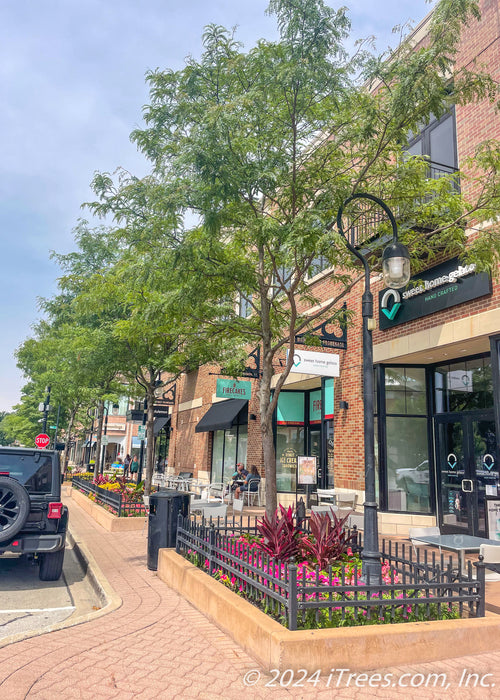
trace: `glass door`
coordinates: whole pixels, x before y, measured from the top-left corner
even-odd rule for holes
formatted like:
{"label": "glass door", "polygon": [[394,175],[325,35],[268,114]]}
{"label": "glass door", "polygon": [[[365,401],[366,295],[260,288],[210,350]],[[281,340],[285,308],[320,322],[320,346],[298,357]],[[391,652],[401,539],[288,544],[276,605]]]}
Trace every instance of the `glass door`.
{"label": "glass door", "polygon": [[320,425],[316,427],[311,427],[309,431],[309,456],[316,457],[317,471],[317,487],[322,488],[322,473],[323,471],[321,461],[321,432]]}
{"label": "glass door", "polygon": [[438,492],[438,509],[440,525],[443,533],[465,533],[483,537],[487,537],[486,518],[486,503],[487,487],[497,487],[499,478],[494,419],[490,411],[474,415],[466,415],[440,416],[435,418],[436,438],[436,461]]}

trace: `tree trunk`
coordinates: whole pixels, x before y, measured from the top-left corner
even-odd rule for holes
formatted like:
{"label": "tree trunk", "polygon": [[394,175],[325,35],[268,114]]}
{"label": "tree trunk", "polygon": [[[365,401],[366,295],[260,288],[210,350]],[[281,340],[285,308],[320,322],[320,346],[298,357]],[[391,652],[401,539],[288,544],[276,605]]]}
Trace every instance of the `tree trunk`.
{"label": "tree trunk", "polygon": [[146,450],[146,473],[144,482],[145,495],[149,495],[151,490],[154,462],[154,408],[155,392],[154,385],[149,384],[147,390],[147,409],[146,432],[147,439]]}

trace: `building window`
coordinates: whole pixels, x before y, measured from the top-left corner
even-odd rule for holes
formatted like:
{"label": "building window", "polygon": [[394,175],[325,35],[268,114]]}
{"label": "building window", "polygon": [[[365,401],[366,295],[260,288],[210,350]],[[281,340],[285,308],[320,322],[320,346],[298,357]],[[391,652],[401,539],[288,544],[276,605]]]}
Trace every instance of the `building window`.
{"label": "building window", "polygon": [[248,298],[240,295],[239,308],[239,317],[247,318],[252,312],[252,307],[251,303],[252,299],[252,294]]}
{"label": "building window", "polygon": [[323,255],[319,255],[313,259],[308,269],[307,273],[307,277],[310,279],[331,266],[327,258]]}
{"label": "building window", "polygon": [[494,405],[493,378],[491,360],[490,356],[447,364],[436,368],[434,373],[435,393],[435,413],[443,413],[484,409],[491,409]]}
{"label": "building window", "polygon": [[383,479],[386,506],[389,511],[424,513],[431,513],[431,476],[429,454],[429,426],[425,368],[393,366],[381,368],[380,401],[377,426],[380,430],[379,457],[384,464]]}
{"label": "building window", "polygon": [[422,128],[418,135],[410,135],[409,142],[406,152],[411,155],[422,156],[427,156],[430,162],[430,177],[437,178],[455,172],[458,166],[455,112],[453,110],[438,119],[432,115],[428,124]]}
{"label": "building window", "polygon": [[240,462],[246,465],[247,458],[248,426],[245,424],[232,426],[230,429],[213,431],[213,438],[212,460],[211,471],[211,481],[224,483],[230,480],[236,468],[236,464]]}

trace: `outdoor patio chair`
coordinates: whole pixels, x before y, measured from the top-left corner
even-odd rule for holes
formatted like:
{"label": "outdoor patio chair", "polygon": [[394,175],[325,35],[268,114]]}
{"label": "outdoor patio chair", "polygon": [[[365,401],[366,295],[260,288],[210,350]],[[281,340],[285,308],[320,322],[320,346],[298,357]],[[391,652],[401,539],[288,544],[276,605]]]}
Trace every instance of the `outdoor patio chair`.
{"label": "outdoor patio chair", "polygon": [[225,491],[225,487],[224,483],[220,482],[215,482],[208,485],[208,500],[214,500],[219,501],[223,504],[224,495]]}
{"label": "outdoor patio chair", "polygon": [[228,508],[227,504],[222,504],[219,506],[207,506],[202,509],[202,516],[207,520],[211,519],[214,520],[219,517],[220,518],[225,518],[227,514],[227,508]]}
{"label": "outdoor patio chair", "polygon": [[487,568],[491,573],[485,573],[485,581],[500,581],[500,546],[481,544],[479,554],[483,557],[483,561]]}
{"label": "outdoor patio chair", "polygon": [[315,505],[311,506],[311,513],[320,514],[325,514],[329,515],[332,520],[333,520],[332,512],[338,516],[338,507],[332,504],[328,505],[326,504],[324,505]]}
{"label": "outdoor patio chair", "polygon": [[261,498],[262,480],[260,480],[257,488],[254,492],[249,490],[241,492],[243,499],[243,504],[246,498],[248,505],[255,505],[256,500],[259,507],[261,506]]}
{"label": "outdoor patio chair", "polygon": [[242,499],[238,499],[234,498],[232,502],[233,514],[238,514],[236,513],[242,514],[244,505],[244,500]]}
{"label": "outdoor patio chair", "polygon": [[335,496],[335,503],[338,507],[355,511],[357,505],[358,499],[358,494],[354,492],[338,492]]}
{"label": "outdoor patio chair", "polygon": [[357,530],[364,530],[364,514],[360,513],[351,513],[348,518],[347,525],[350,530],[356,525]]}
{"label": "outdoor patio chair", "polygon": [[318,488],[316,492],[317,498],[317,506],[327,503],[336,504],[336,493],[335,489],[322,489]]}

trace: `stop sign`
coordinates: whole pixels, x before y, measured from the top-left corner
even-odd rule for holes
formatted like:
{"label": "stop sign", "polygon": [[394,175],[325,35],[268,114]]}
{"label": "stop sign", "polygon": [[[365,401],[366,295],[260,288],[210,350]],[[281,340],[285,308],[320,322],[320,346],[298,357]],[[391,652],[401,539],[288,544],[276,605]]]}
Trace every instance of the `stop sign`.
{"label": "stop sign", "polygon": [[50,437],[46,434],[42,433],[37,435],[35,439],[35,443],[36,447],[42,449],[46,448],[49,444],[50,440]]}

